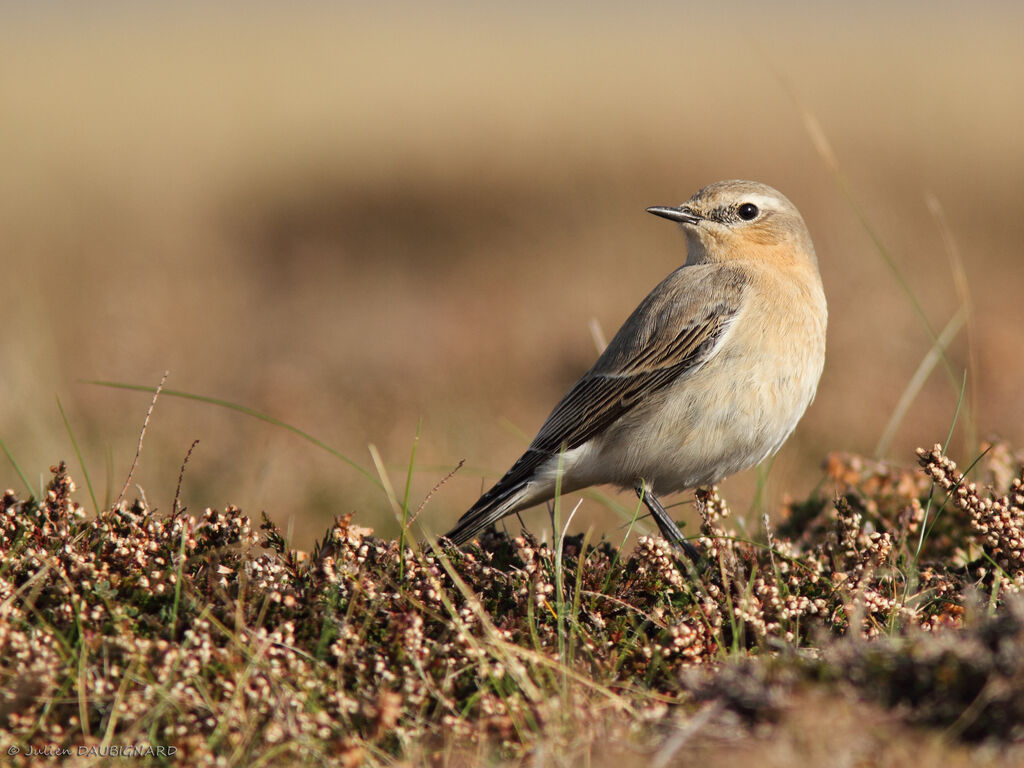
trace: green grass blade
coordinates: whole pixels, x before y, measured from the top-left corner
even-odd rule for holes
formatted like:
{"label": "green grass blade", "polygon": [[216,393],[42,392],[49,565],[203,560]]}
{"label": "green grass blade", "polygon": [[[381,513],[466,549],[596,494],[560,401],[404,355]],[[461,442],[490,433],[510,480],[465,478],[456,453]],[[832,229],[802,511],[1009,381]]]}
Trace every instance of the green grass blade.
{"label": "green grass blade", "polygon": [[170,634],[171,638],[176,637],[176,631],[182,594],[182,585],[184,582],[184,566],[186,559],[186,546],[188,539],[188,523],[182,519],[179,524],[181,525],[181,540],[179,548],[177,567],[176,569],[177,573],[170,625]]}
{"label": "green grass blade", "polygon": [[5,443],[0,438],[0,447],[15,470],[24,485],[30,494],[34,493],[31,485],[22,471],[20,467],[8,449]]}
{"label": "green grass blade", "polygon": [[400,577],[404,577],[404,552],[409,522],[409,501],[416,456],[419,441],[421,436],[422,418],[417,422],[417,428],[412,447],[401,508],[399,543],[400,567]]}
{"label": "green grass blade", "polygon": [[[947,503],[960,486],[960,483],[949,490],[940,504],[934,515],[929,522],[928,513],[933,503],[931,495],[925,509],[925,515],[921,525],[928,523],[927,531],[923,537],[921,543],[929,537],[932,530],[945,509]],[[967,477],[978,463],[991,451],[994,446],[990,444],[963,470],[962,474],[965,482]]]}
{"label": "green grass blade", "polygon": [[965,369],[963,373],[962,382],[960,391],[948,434],[945,442],[943,445],[943,453],[947,451],[952,438],[965,397],[967,380],[967,370]]}
{"label": "green grass blade", "polygon": [[68,419],[62,406],[59,396],[56,396],[57,405],[82,470],[85,481],[96,513],[99,514],[100,509],[96,498],[88,471],[85,464],[78,444]]}
{"label": "green grass blade", "polygon": [[380,486],[383,491],[397,521],[401,524],[402,520],[401,510],[401,506],[398,500],[382,457],[376,445],[371,443],[368,448],[380,479]]}
{"label": "green grass blade", "polygon": [[[919,539],[913,560],[915,568],[922,550],[924,542],[935,524],[935,520],[942,511],[942,507],[936,512],[935,519],[928,522],[933,500],[934,484],[924,511]],[[949,431],[942,451],[945,452],[953,434],[964,398],[966,387],[967,370],[963,374],[961,388]],[[962,475],[965,479],[970,471],[990,449],[986,449],[970,466]],[[946,494],[948,499],[951,494]]]}
{"label": "green grass blade", "polygon": [[[964,331],[966,342],[967,367],[969,378],[973,383],[979,381],[975,324],[973,320],[973,309],[974,303],[972,299],[963,258],[940,200],[934,193],[928,192],[925,197],[926,204],[934,219],[946,250],[953,280],[953,285],[960,305],[965,308],[967,318]],[[977,387],[973,387],[967,397],[964,430],[968,452],[973,452],[978,445],[977,426],[973,417],[976,412]]]}
{"label": "green grass blade", "polygon": [[570,613],[570,626],[572,630],[569,638],[568,665],[574,664],[578,636],[582,637],[579,628],[580,624],[579,619],[584,568],[587,560],[587,553],[593,529],[589,527],[584,535],[577,558],[577,565],[572,603]]}
{"label": "green grass blade", "polygon": [[[330,446],[306,432],[286,422],[243,405],[220,399],[181,391],[165,389],[161,391],[161,396],[193,400],[229,409],[257,419],[264,422],[290,431],[347,464],[380,489],[384,489],[381,482],[368,470]],[[152,387],[100,380],[86,380],[85,383],[111,388],[152,393]]]}
{"label": "green grass blade", "polygon": [[746,514],[740,521],[745,523],[747,519],[755,520],[759,518],[764,510],[765,499],[767,488],[768,479],[775,462],[777,453],[764,461],[756,467],[755,472],[756,482],[754,494]]}

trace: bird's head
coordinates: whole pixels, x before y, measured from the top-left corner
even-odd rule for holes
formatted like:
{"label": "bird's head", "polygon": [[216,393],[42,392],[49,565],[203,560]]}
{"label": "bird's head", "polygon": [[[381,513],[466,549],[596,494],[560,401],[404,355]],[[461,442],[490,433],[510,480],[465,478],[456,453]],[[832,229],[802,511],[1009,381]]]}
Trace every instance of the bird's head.
{"label": "bird's head", "polygon": [[814,249],[804,221],[795,206],[780,192],[762,183],[729,179],[706,186],[679,207],[658,206],[647,208],[648,212],[679,223],[686,234],[688,243],[688,264],[745,260],[776,262],[808,262],[816,266]]}

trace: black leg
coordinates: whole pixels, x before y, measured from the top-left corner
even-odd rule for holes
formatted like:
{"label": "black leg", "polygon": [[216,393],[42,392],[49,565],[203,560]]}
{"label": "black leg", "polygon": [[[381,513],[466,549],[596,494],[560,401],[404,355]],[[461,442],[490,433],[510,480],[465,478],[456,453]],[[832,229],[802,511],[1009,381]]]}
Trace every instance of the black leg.
{"label": "black leg", "polygon": [[634,489],[638,496],[652,514],[663,536],[672,544],[683,551],[690,560],[696,564],[700,561],[700,552],[685,539],[681,531],[649,487],[642,483],[638,483]]}

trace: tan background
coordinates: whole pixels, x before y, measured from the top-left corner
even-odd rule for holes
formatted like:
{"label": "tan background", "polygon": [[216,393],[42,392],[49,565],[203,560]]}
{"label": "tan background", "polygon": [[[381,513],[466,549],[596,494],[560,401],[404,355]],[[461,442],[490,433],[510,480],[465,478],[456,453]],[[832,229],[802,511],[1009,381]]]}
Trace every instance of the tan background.
{"label": "tan background", "polygon": [[[682,238],[672,226],[643,213],[646,205],[679,203],[706,182],[735,177],[763,180],[783,190],[803,211],[817,245],[831,310],[829,359],[818,398],[767,478],[766,502],[806,492],[821,480],[820,460],[831,449],[872,453],[901,393],[930,347],[929,335],[856,214],[858,204],[938,331],[961,306],[940,227],[925,201],[935,195],[960,254],[975,307],[950,351],[951,376],[937,369],[914,402],[888,454],[909,464],[912,447],[944,439],[955,411],[959,378],[973,357],[967,414],[962,413],[954,454],[967,461],[969,431],[1024,442],[1022,371],[1024,200],[1024,11],[1019,3],[860,5],[824,12],[801,5],[739,3],[698,10],[665,2],[632,8],[577,2],[562,7],[389,3],[365,11],[322,4],[152,7],[3,7],[0,28],[0,273],[4,278],[0,435],[34,484],[62,457],[84,483],[53,397],[63,402],[101,501],[117,495],[131,462],[149,396],[83,384],[93,378],[154,385],[169,368],[168,387],[230,400],[302,427],[372,470],[367,444],[378,445],[400,494],[418,421],[423,422],[411,497],[417,501],[462,457],[468,464],[436,495],[422,519],[436,530],[448,525],[515,458],[556,400],[593,359],[592,319],[610,336],[647,290],[684,259]],[[381,491],[344,464],[285,431],[210,405],[164,398],[154,412],[136,479],[154,506],[170,508],[181,460],[193,438],[201,439],[185,476],[183,501],[191,506],[237,504],[254,516],[264,509],[308,547],[336,513],[352,512],[387,536],[397,530]],[[849,183],[851,204],[807,133],[802,108],[819,122]],[[591,500],[578,520],[617,537],[615,516]],[[755,475],[727,481],[724,491],[739,511],[751,504]],[[17,488],[21,480],[4,460],[1,482]]]}

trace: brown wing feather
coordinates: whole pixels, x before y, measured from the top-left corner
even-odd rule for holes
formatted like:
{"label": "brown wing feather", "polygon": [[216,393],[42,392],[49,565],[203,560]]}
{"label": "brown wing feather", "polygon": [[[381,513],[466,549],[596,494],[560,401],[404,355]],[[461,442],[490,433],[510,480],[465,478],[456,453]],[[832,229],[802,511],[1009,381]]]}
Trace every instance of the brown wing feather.
{"label": "brown wing feather", "polygon": [[[551,413],[530,446],[531,451],[551,453],[577,447],[601,432],[646,398],[702,366],[710,357],[741,308],[745,281],[740,275],[695,266],[681,268],[668,277],[633,313],[592,368],[573,387]],[[700,285],[699,296],[686,289],[695,284]],[[671,327],[676,333],[666,333]]]}

